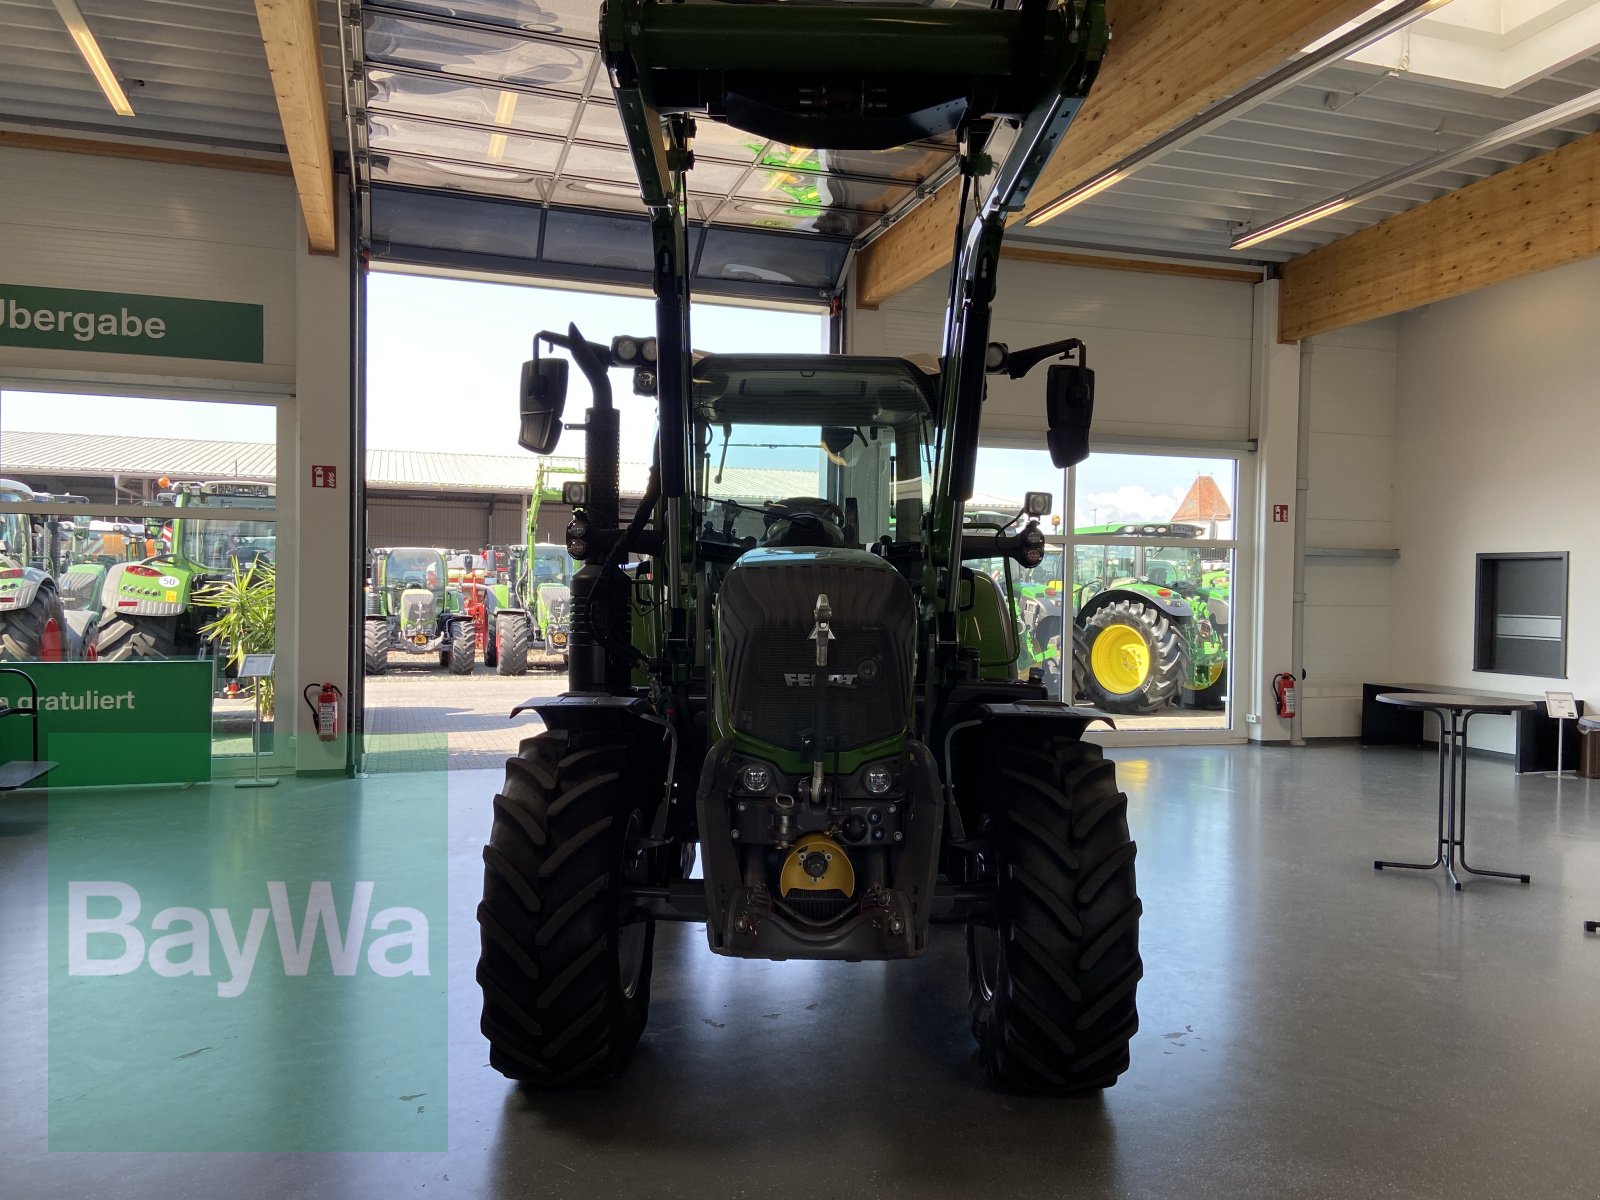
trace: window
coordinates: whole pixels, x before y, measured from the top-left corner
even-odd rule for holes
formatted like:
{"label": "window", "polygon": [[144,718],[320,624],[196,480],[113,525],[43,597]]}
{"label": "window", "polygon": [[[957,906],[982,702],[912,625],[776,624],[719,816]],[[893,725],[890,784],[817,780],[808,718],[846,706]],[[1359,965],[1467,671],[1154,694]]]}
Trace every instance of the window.
{"label": "window", "polygon": [[1480,671],[1560,678],[1566,678],[1566,637],[1568,577],[1568,556],[1566,552],[1478,554],[1474,669]]}

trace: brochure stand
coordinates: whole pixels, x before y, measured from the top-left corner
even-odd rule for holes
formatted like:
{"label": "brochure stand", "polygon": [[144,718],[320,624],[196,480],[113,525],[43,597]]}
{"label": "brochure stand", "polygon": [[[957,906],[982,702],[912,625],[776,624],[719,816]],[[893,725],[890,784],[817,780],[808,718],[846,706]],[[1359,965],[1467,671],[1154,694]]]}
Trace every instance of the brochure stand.
{"label": "brochure stand", "polygon": [[1555,772],[1547,772],[1559,781],[1564,773],[1564,731],[1568,720],[1577,720],[1578,714],[1573,693],[1546,691],[1545,696],[1548,716],[1556,720],[1558,733],[1557,768]]}
{"label": "brochure stand", "polygon": [[239,679],[252,679],[257,681],[253,690],[254,710],[252,729],[252,750],[254,773],[253,779],[236,781],[235,787],[240,788],[259,788],[276,786],[279,781],[276,777],[262,780],[260,772],[262,707],[260,681],[273,675],[275,658],[274,654],[246,655],[237,673]]}

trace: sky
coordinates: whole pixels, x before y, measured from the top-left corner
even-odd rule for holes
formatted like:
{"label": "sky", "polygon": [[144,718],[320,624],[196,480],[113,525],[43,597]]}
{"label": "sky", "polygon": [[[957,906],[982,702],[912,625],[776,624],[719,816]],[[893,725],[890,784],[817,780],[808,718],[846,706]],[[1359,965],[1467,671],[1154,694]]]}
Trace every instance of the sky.
{"label": "sky", "polygon": [[[646,337],[654,331],[654,301],[644,298],[374,272],[368,280],[368,444],[371,448],[524,455],[516,443],[520,371],[537,332],[576,323],[589,340],[603,343],[624,332]],[[75,431],[272,442],[275,414],[271,405],[32,394],[0,392],[0,436],[7,430]],[[1096,453],[1080,467],[1077,525],[1169,520],[1198,474],[1211,473],[1230,504],[1235,497],[1232,460]],[[826,319],[819,313],[747,308],[697,301],[692,311],[694,347],[711,352],[815,353],[826,349]],[[986,448],[979,454],[977,492],[1019,501],[1026,490],[1050,491],[1056,514],[1064,514],[1064,479],[1043,450]],[[629,372],[613,371],[613,393],[622,416],[624,462],[648,462],[654,430],[654,402],[633,396]],[[567,402],[568,422],[581,422],[589,400],[582,376],[573,371]],[[582,432],[568,430],[555,453],[582,455]]]}

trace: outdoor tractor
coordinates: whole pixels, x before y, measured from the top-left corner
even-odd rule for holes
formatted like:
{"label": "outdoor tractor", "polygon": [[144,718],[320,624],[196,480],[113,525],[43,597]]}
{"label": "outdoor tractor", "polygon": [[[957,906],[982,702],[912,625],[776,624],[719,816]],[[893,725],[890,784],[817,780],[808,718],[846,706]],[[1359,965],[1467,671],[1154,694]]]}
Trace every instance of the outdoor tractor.
{"label": "outdoor tractor", "polygon": [[367,675],[385,674],[390,650],[418,656],[437,656],[438,665],[453,674],[472,674],[477,652],[475,625],[461,584],[451,584],[445,551],[425,547],[374,548],[370,568],[370,580],[365,593],[364,668]]}
{"label": "outdoor tractor", "polygon": [[[191,657],[205,652],[209,644],[201,629],[216,615],[195,604],[196,597],[260,563],[273,563],[277,533],[274,521],[235,516],[234,511],[271,510],[276,504],[274,484],[231,482],[179,483],[167,494],[176,510],[157,552],[134,561],[110,564],[101,585],[100,658],[113,661],[143,658]],[[227,509],[229,514],[213,519],[207,514]]]}
{"label": "outdoor tractor", "polygon": [[[92,660],[97,657],[99,614],[71,608],[65,603],[49,550],[47,531],[53,522],[32,519],[20,513],[0,514],[0,661],[15,662],[38,661]],[[0,478],[0,500],[10,504],[82,502],[82,497],[54,496],[34,492],[27,484]]]}
{"label": "outdoor tractor", "polygon": [[[508,763],[486,847],[479,978],[491,1065],[532,1087],[563,1087],[609,1078],[626,1064],[647,1022],[656,921],[703,923],[714,953],[749,959],[893,960],[922,956],[939,930],[959,930],[967,941],[972,1029],[989,1070],[1008,1086],[1060,1093],[1108,1088],[1128,1066],[1141,968],[1133,843],[1113,766],[1082,734],[1105,714],[1048,700],[1044,686],[1015,678],[1016,641],[1003,588],[963,563],[996,557],[1036,565],[1045,543],[1035,520],[1016,533],[964,529],[963,504],[971,496],[986,371],[1019,379],[1049,361],[1042,406],[1054,463],[1065,468],[1087,456],[1094,379],[1076,338],[1018,351],[990,341],[990,313],[1006,216],[1019,208],[1087,89],[1108,36],[1099,0],[1013,9],[699,4],[607,0],[600,42],[653,226],[657,354],[643,362],[641,336],[592,344],[575,327],[536,335],[521,387],[519,443],[549,455],[560,437],[570,367],[588,383],[584,478],[563,488],[576,507],[565,536],[574,559],[567,691],[525,703],[545,725]],[[954,132],[961,168],[958,251],[940,360],[836,355],[691,354],[687,193],[694,122],[710,118],[788,145],[875,150]],[[619,519],[619,420],[607,373],[632,366],[634,394],[656,402],[657,446],[646,491],[626,526]],[[723,448],[730,463],[767,464],[795,490],[754,503],[717,483]],[[1048,514],[1051,496],[1032,493],[1024,516]],[[853,1000],[873,1005],[877,976]]]}

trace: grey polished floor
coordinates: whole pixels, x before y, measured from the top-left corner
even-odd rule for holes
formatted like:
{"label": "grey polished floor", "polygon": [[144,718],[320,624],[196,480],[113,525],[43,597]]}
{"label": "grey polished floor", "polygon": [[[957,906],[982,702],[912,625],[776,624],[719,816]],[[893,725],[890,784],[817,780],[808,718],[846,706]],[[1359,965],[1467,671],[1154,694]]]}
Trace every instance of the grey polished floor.
{"label": "grey polished floor", "polygon": [[1428,752],[1335,745],[1306,749],[1198,748],[1117,752],[1138,843],[1146,972],[1132,1070],[1101,1099],[1041,1100],[996,1092],[978,1074],[966,1025],[963,939],[953,931],[923,960],[898,964],[750,964],[713,958],[698,927],[666,927],[658,940],[654,1010],[638,1058],[620,1084],[560,1097],[524,1096],[487,1068],[476,1021],[474,905],[494,774],[462,771],[450,777],[450,1150],[436,1153],[214,1154],[45,1152],[45,1019],[33,981],[44,969],[45,836],[39,800],[0,799],[0,1194],[10,1198],[102,1195],[148,1197],[966,1197],[1597,1197],[1600,1189],[1600,938],[1582,934],[1582,919],[1600,917],[1600,781],[1515,778],[1503,761],[1473,758],[1472,857],[1533,873],[1533,886],[1474,879],[1457,895],[1439,873],[1373,872],[1374,857],[1429,858],[1435,764]]}

